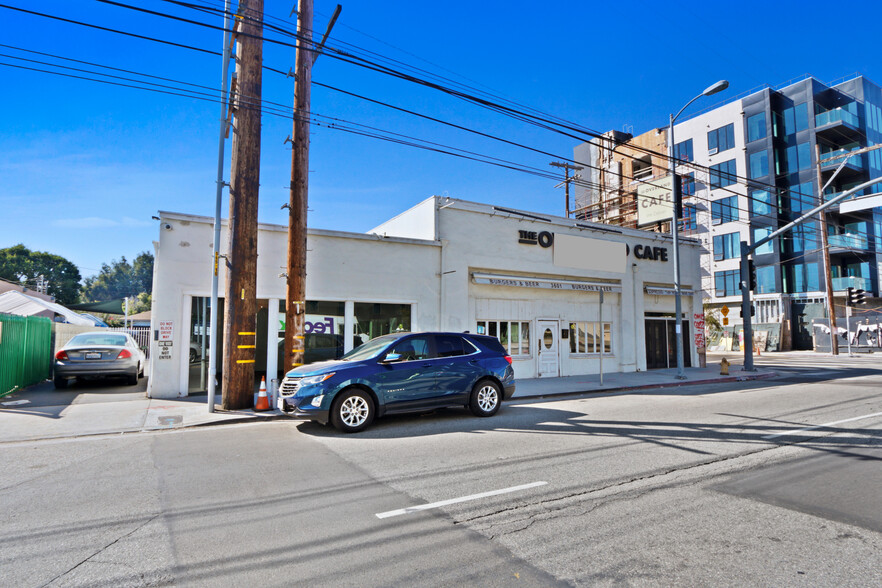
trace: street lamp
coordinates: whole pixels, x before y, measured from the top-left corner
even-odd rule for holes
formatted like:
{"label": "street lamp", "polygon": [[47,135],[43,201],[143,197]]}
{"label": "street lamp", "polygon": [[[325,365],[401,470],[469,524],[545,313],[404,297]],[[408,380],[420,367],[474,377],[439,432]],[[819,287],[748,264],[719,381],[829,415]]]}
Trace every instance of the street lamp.
{"label": "street lamp", "polygon": [[713,95],[726,89],[729,84],[727,80],[721,80],[707,88],[703,92],[692,99],[675,115],[671,114],[668,132],[669,144],[669,165],[672,184],[672,216],[671,229],[673,244],[674,282],[675,290],[676,335],[677,379],[686,379],[684,371],[682,321],[682,311],[679,254],[679,236],[677,211],[676,170],[674,128],[674,123],[687,107],[700,97]]}

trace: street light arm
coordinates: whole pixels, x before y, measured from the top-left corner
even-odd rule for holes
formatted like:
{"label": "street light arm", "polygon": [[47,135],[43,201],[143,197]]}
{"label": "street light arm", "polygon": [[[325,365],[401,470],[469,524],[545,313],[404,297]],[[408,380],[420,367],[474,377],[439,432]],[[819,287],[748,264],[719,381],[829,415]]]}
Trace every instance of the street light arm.
{"label": "street light arm", "polygon": [[703,93],[696,96],[692,99],[685,105],[683,106],[677,114],[672,116],[670,120],[671,126],[683,112],[689,106],[698,99],[705,95]]}

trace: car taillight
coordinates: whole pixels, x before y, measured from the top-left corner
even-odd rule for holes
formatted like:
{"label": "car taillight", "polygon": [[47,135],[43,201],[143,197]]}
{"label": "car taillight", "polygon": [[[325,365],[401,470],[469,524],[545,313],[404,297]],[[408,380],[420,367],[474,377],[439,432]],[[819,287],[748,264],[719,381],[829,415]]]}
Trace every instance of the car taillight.
{"label": "car taillight", "polygon": [[117,357],[117,359],[131,358],[131,354],[128,350],[124,349],[122,350],[121,350]]}
{"label": "car taillight", "polygon": [[55,356],[55,359],[59,361],[68,361],[69,359],[68,355],[67,355],[66,351],[62,350],[58,352],[57,352]]}
{"label": "car taillight", "polygon": [[505,357],[504,355],[505,360],[510,364],[512,364],[512,358],[510,355],[506,355]]}

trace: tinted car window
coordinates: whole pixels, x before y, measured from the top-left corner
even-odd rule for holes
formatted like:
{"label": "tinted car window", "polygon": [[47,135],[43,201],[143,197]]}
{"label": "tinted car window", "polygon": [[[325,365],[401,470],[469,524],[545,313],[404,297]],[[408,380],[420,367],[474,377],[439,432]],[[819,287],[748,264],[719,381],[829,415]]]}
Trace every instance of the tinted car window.
{"label": "tinted car window", "polygon": [[390,349],[389,353],[401,355],[402,361],[419,360],[427,359],[431,357],[430,350],[431,350],[429,337],[423,336],[418,336],[405,339],[397,343]]}
{"label": "tinted car window", "polygon": [[502,354],[507,356],[507,352],[506,350],[496,337],[488,336],[473,336],[475,340],[481,344],[488,349]]}
{"label": "tinted car window", "polygon": [[440,335],[435,338],[437,357],[450,357],[463,355],[469,352],[464,346],[462,338],[448,335]]}

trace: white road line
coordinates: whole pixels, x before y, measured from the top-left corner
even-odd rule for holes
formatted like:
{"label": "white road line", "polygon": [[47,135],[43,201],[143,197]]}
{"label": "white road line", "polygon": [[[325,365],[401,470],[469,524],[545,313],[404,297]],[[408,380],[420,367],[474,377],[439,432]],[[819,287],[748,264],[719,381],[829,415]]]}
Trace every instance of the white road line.
{"label": "white road line", "polygon": [[800,433],[837,425],[843,423],[851,422],[861,420],[878,416],[882,416],[882,412],[861,416],[842,420],[819,425],[793,431],[789,431],[771,435],[764,436],[763,439],[770,439],[782,436],[795,435]]}
{"label": "white road line", "polygon": [[463,497],[455,498],[437,502],[419,505],[411,507],[376,514],[376,517],[382,519],[445,506],[452,504],[474,500],[482,498],[504,494],[541,486],[549,483],[545,481],[538,481],[532,483],[503,489],[490,491]]}

